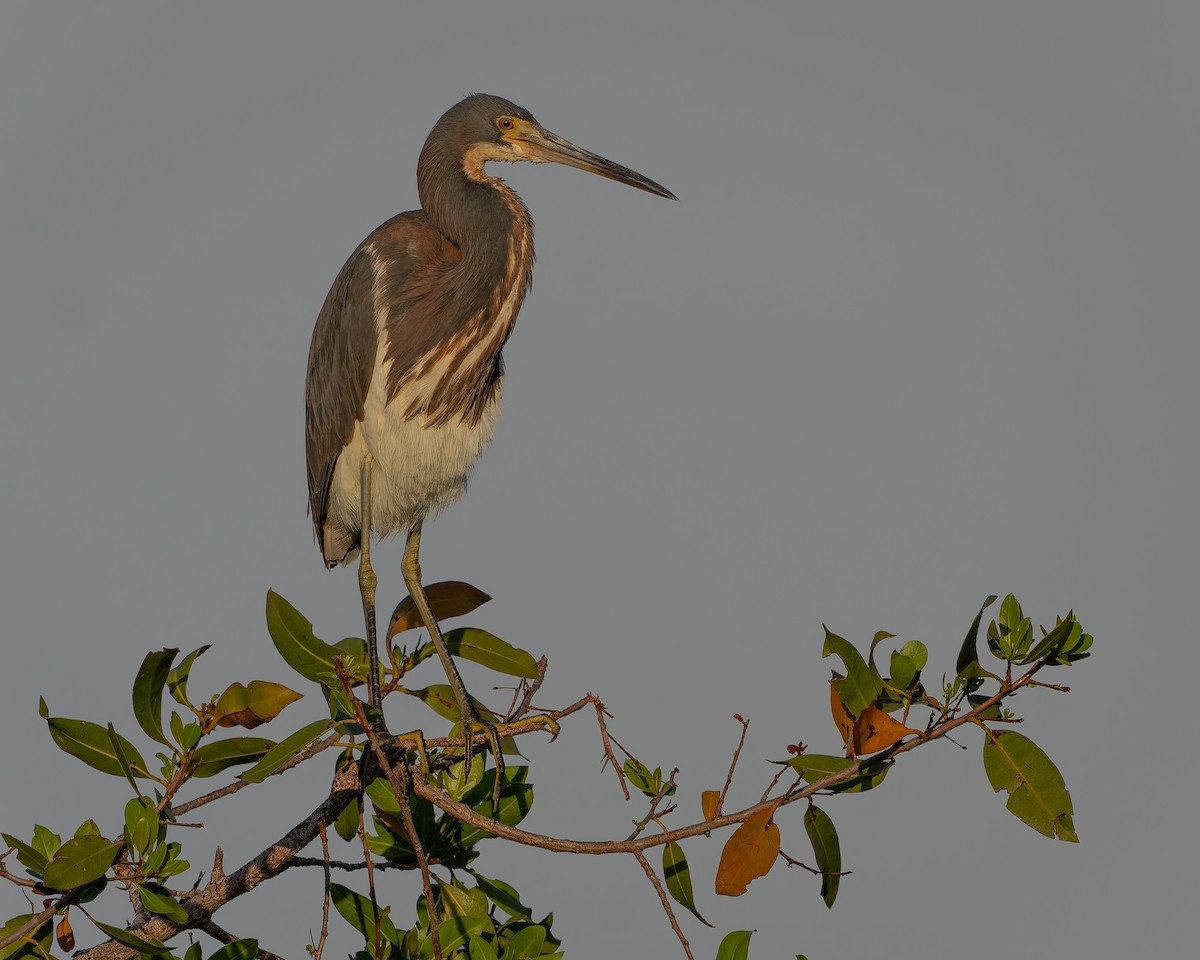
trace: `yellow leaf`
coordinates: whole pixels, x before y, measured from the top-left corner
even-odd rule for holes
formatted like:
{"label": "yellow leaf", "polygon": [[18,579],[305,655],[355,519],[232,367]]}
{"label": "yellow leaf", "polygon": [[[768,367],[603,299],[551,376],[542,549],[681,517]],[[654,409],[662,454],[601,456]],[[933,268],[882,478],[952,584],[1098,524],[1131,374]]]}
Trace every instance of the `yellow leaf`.
{"label": "yellow leaf", "polygon": [[780,831],[772,818],[781,801],[776,801],[772,806],[748,819],[731,835],[722,852],[715,882],[716,894],[727,896],[740,896],[745,893],[751,881],[766,874],[770,870],[778,856],[780,848]]}
{"label": "yellow leaf", "polygon": [[838,694],[834,681],[842,679],[836,672],[830,682],[831,711],[834,723],[848,749],[851,743],[851,735],[855,719],[853,715],[849,713]]}
{"label": "yellow leaf", "polygon": [[851,737],[852,752],[856,756],[872,753],[886,748],[898,742],[909,734],[916,734],[921,732],[905,726],[882,710],[872,704],[868,706],[854,722]]}
{"label": "yellow leaf", "polygon": [[720,814],[721,800],[721,795],[720,791],[714,790],[706,790],[702,792],[702,812],[705,820],[709,820],[713,819]]}

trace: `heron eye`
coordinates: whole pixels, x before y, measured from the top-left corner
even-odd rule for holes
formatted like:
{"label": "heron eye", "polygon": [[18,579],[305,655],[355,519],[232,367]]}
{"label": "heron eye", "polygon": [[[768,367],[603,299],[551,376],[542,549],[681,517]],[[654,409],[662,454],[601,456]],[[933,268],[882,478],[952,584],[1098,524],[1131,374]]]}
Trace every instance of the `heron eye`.
{"label": "heron eye", "polygon": [[497,121],[497,126],[504,131],[510,131],[515,129],[515,121],[510,117],[504,116],[506,117],[500,117]]}

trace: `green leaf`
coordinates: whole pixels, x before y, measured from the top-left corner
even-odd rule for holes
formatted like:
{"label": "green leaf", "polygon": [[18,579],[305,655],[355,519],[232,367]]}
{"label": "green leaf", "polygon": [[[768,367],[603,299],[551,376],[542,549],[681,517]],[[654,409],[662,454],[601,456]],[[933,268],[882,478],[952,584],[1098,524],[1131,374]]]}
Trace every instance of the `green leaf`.
{"label": "green leaf", "polygon": [[890,680],[893,686],[901,690],[910,690],[916,680],[918,669],[914,661],[898,651],[893,651],[890,658],[890,669],[891,675]]}
{"label": "green leaf", "polygon": [[112,939],[123,945],[131,948],[143,955],[150,956],[156,956],[160,954],[169,953],[169,948],[161,941],[152,937],[141,937],[122,928],[106,924],[90,916],[88,918],[95,926]]}
{"label": "green leaf", "polygon": [[450,767],[440,775],[441,785],[448,795],[457,800],[461,800],[476,788],[482,780],[486,767],[486,757],[482,754],[475,754],[469,764],[460,761]]}
{"label": "green leaf", "polygon": [[123,776],[124,776],[135,794],[141,794],[136,783],[131,763],[123,748],[122,739],[111,722],[106,727],[109,744]]}
{"label": "green leaf", "polygon": [[[51,956],[53,932],[52,918],[48,918],[21,939],[0,949],[0,960],[31,960],[31,958],[43,958]],[[0,929],[0,940],[7,938],[36,917],[36,914],[22,914],[9,919]]]}
{"label": "green leaf", "polygon": [[928,650],[925,644],[918,640],[912,640],[900,647],[898,652],[902,655],[912,660],[918,671],[924,669],[928,660]]}
{"label": "green leaf", "polygon": [[258,947],[259,941],[255,939],[241,939],[225,945],[210,956],[209,960],[255,960],[258,954]]}
{"label": "green leaf", "polygon": [[18,861],[40,877],[44,871],[49,858],[30,845],[8,833],[0,833],[5,843],[15,850]]}
{"label": "green leaf", "polygon": [[[121,764],[110,741],[108,729],[90,721],[46,716],[52,738],[61,750],[81,760],[88,765],[104,773],[119,777],[124,775]],[[119,742],[135,776],[142,778],[149,778],[146,766],[135,746],[121,736]]]}
{"label": "green leaf", "polygon": [[193,942],[188,948],[184,955],[183,960],[203,960],[202,950],[201,945],[197,942]]}
{"label": "green leaf", "polygon": [[54,832],[39,824],[35,824],[33,837],[31,842],[33,847],[43,855],[47,861],[51,859],[62,843],[61,838]]}
{"label": "green leaf", "polygon": [[305,726],[271,748],[254,767],[239,774],[239,779],[253,783],[260,783],[318,740],[335,725],[331,720],[318,720]]}
{"label": "green leaf", "polygon": [[487,896],[494,903],[503,911],[513,917],[522,918],[532,918],[531,910],[522,903],[518,892],[511,886],[503,881],[485,877],[472,870],[470,871],[478,886]]}
{"label": "green leaf", "polygon": [[966,635],[957,660],[956,669],[956,675],[971,679],[984,673],[979,665],[977,646],[977,639],[978,631],[984,610],[997,600],[997,596],[991,595],[985,600]]}
{"label": "green leaf", "polygon": [[[475,936],[490,926],[490,919],[486,917],[473,917],[453,916],[440,921],[439,928],[439,937],[444,956],[448,956],[467,943],[470,937]],[[538,954],[528,954],[532,958],[536,958]]]}
{"label": "green leaf", "polygon": [[167,687],[173,698],[182,706],[191,707],[190,702],[187,697],[187,685],[191,668],[195,660],[210,648],[211,644],[206,644],[187,654],[182,661],[169,672],[167,680]]}
{"label": "green leaf", "polygon": [[[651,799],[657,797],[664,786],[661,767],[656,767],[653,772],[639,761],[629,758],[623,765],[623,770],[626,777],[638,790]],[[671,788],[666,795],[670,796],[676,792],[675,788]]]}
{"label": "green leaf", "polygon": [[517,932],[508,942],[505,948],[503,956],[504,960],[517,960],[517,958],[536,958],[541,954],[546,938],[546,929],[539,925],[530,925]]}
{"label": "green leaf", "polygon": [[537,662],[531,654],[514,646],[486,631],[475,628],[459,628],[445,633],[445,641],[449,652],[454,656],[478,663],[493,670],[507,675],[529,679],[537,677]]}
{"label": "green leaf", "polygon": [[821,871],[822,877],[821,896],[827,907],[831,909],[838,893],[841,869],[841,857],[839,840],[832,821],[824,811],[815,806],[810,806],[804,817],[804,826],[813,848],[817,869]]}
{"label": "green leaf", "polygon": [[116,860],[124,846],[121,842],[109,842],[100,836],[90,835],[71,839],[62,844],[47,865],[43,881],[44,886],[53,890],[63,891],[89,883],[103,876]]}
{"label": "green leaf", "polygon": [[131,948],[141,954],[149,956],[156,956],[160,954],[169,953],[169,948],[158,939],[151,937],[141,937],[122,928],[103,923],[90,916],[87,918],[98,928],[112,939],[123,945]]}
{"label": "green leaf", "polygon": [[[405,689],[404,692],[423,701],[436,714],[454,723],[460,723],[460,713],[453,689],[447,684],[432,684],[424,688],[416,689]],[[497,723],[498,717],[472,697],[474,704],[481,718]]]}
{"label": "green leaf", "polygon": [[1023,613],[1021,607],[1014,594],[1010,593],[1002,600],[999,615],[999,625],[1010,633],[1016,632],[1023,618]]}
{"label": "green leaf", "polygon": [[1045,836],[1071,842],[1079,842],[1073,826],[1073,805],[1063,777],[1044,751],[1022,734],[1011,731],[989,732],[984,744],[984,766],[990,783],[996,792],[1006,791],[1010,794],[1006,807],[1017,818]]}
{"label": "green leaf", "polygon": [[476,887],[468,887],[457,881],[438,883],[436,888],[439,907],[439,916],[488,917],[488,901],[484,891]]}
{"label": "green leaf", "polygon": [[342,839],[348,841],[352,840],[357,833],[360,813],[360,804],[357,797],[345,807],[339,815],[334,824],[335,830]]}
{"label": "green leaf", "polygon": [[719,947],[715,960],[747,960],[750,939],[754,931],[734,931],[724,937]]}
{"label": "green leaf", "polygon": [[672,841],[663,847],[663,870],[666,887],[672,898],[678,903],[687,909],[699,920],[707,926],[713,926],[699,913],[695,904],[693,888],[688,864],[684,854],[678,843]]}
{"label": "green leaf", "polygon": [[857,716],[879,696],[880,689],[875,678],[862,655],[855,647],[843,638],[832,633],[825,626],[826,636],[822,652],[822,658],[836,654],[845,664],[847,676],[832,682],[840,699],[849,712]]}
{"label": "green leaf", "polygon": [[140,727],[152,740],[170,747],[172,743],[163,731],[161,714],[163,689],[168,681],[173,661],[179,650],[175,648],[166,648],[160,651],[147,653],[135,677],[132,693],[133,712]]}
{"label": "green leaf", "polygon": [[159,885],[150,883],[139,884],[139,893],[142,904],[150,912],[178,924],[185,924],[188,920],[188,914],[175,898]]}
{"label": "green leaf", "polygon": [[467,954],[468,960],[499,960],[498,956],[490,943],[477,936],[471,936],[468,941]]}
{"label": "green leaf", "polygon": [[[998,719],[1002,716],[1001,711],[1003,700],[1000,703],[994,704],[989,708],[978,714],[978,718],[983,720]],[[969,694],[967,699],[969,704],[973,710],[992,698],[990,696],[975,694]]]}
{"label": "green leaf", "polygon": [[232,737],[227,739],[207,743],[197,748],[192,755],[190,764],[191,776],[199,778],[210,777],[232,766],[259,762],[277,744],[273,740],[257,737]]}
{"label": "green leaf", "polygon": [[[340,915],[356,930],[362,934],[366,943],[373,944],[376,939],[376,910],[372,905],[370,899],[340,884],[332,883],[330,887],[331,900]],[[378,926],[383,937],[394,943],[399,942],[399,935],[394,924],[387,915],[387,908],[378,908]]]}
{"label": "green leaf", "polygon": [[[268,630],[272,640],[284,661],[296,672],[304,678],[329,686],[340,687],[334,664],[334,658],[341,658],[342,653],[339,649],[316,638],[312,630],[312,624],[280,595],[271,590],[267,594],[266,615]],[[365,682],[365,676],[353,678],[354,682]]]}
{"label": "green leaf", "polygon": [[1079,627],[1072,611],[1061,621],[1021,660],[1022,664],[1034,662],[1043,659],[1051,659],[1057,655],[1060,647],[1065,646],[1070,639],[1072,632]]}
{"label": "green leaf", "polygon": [[155,804],[146,797],[139,796],[131,799],[126,804],[124,813],[125,825],[125,842],[139,857],[145,854],[151,847],[158,835],[159,822]]}
{"label": "green leaf", "polygon": [[93,819],[89,818],[80,824],[73,835],[74,837],[89,836],[101,836],[100,831],[98,826]]}
{"label": "green leaf", "polygon": [[[836,774],[852,766],[855,762],[852,758],[812,754],[801,754],[783,762],[790,766],[808,783],[815,783],[831,775]],[[878,763],[864,766],[857,775],[845,781],[828,787],[831,791],[845,793],[860,793],[873,789],[882,783],[894,761],[888,760]]]}

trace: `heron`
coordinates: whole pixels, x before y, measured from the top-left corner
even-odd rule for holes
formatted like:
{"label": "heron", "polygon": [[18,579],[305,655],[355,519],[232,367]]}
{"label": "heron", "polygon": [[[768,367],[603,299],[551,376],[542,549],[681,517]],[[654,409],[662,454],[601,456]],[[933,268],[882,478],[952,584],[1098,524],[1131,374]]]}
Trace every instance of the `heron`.
{"label": "heron", "polygon": [[359,561],[359,583],[367,635],[369,702],[384,733],[375,615],[376,576],[370,561],[371,538],[407,531],[401,572],[454,693],[468,755],[480,728],[487,736],[497,770],[496,800],[504,770],[496,727],[482,717],[464,685],[433,614],[423,586],[419,555],[423,523],[463,496],[473,466],[491,440],[499,411],[504,372],[502,353],[530,285],[534,256],[532,219],[522,200],[503,180],[484,171],[486,162],[555,162],[584,170],[661,197],[677,199],[667,188],[634,171],[581,148],[547,130],[525,109],[501,97],[474,93],[452,106],[434,125],[419,156],[417,180],[421,209],[396,215],[374,230],[351,255],[334,281],[316,321],[308,360],[306,391],[306,448],[310,515],[326,567]]}

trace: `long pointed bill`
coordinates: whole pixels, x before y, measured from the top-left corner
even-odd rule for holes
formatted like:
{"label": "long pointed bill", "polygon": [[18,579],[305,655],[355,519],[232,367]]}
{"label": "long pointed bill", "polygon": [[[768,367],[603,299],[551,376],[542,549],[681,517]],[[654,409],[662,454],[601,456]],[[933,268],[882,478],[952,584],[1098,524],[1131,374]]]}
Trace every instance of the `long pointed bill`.
{"label": "long pointed bill", "polygon": [[525,126],[520,132],[519,141],[524,153],[536,162],[554,162],[578,168],[665,198],[678,200],[674,194],[661,185],[637,172],[581,148],[550,132]]}

